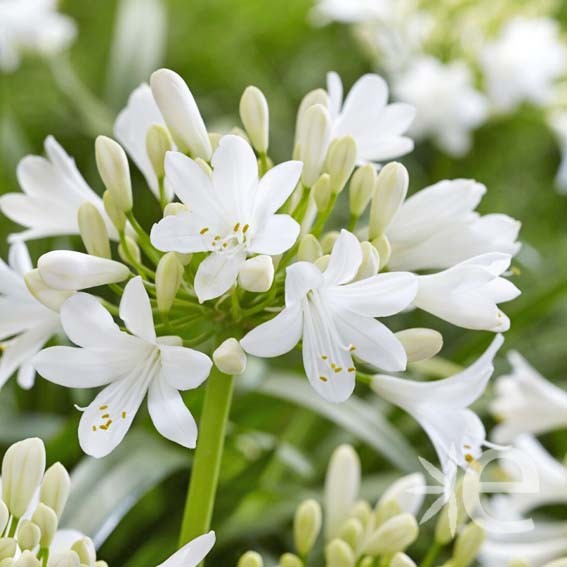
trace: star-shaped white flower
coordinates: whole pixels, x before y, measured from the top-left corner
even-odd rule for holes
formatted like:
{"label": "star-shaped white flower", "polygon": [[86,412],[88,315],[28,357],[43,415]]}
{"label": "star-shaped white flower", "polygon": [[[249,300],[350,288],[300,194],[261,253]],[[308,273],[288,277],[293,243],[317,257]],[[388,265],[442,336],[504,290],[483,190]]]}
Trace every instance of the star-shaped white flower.
{"label": "star-shaped white flower", "polygon": [[394,372],[404,370],[408,361],[403,346],[393,333],[374,318],[393,315],[405,309],[414,299],[417,289],[417,278],[411,273],[393,273],[381,274],[351,283],[363,261],[360,243],[352,233],[343,230],[335,243],[327,269],[322,273],[315,265],[308,262],[298,262],[287,268],[286,285],[286,307],[275,318],[249,332],[241,341],[243,348],[251,354],[263,357],[275,357],[290,351],[301,339],[305,371],[312,386],[324,398],[332,402],[344,402],[354,390],[356,373],[353,355],[372,366]]}
{"label": "star-shaped white flower", "polygon": [[21,387],[28,388],[33,387],[35,372],[31,364],[31,360],[50,338],[60,330],[59,315],[36,300],[28,290],[22,277],[33,268],[24,242],[19,242],[11,245],[8,266],[0,258],[0,311],[2,315],[0,322],[0,385],[0,389],[17,369],[18,371],[18,382]]}
{"label": "star-shaped white flower", "polygon": [[209,553],[213,547],[216,539],[214,530],[194,539],[179,550],[164,562],[156,567],[197,567]]}
{"label": "star-shaped white flower", "polygon": [[229,135],[222,138],[212,158],[213,173],[210,178],[195,161],[178,152],[167,152],[165,165],[166,175],[175,193],[188,208],[189,212],[165,217],[151,229],[151,241],[158,250],[184,253],[211,252],[199,265],[194,284],[196,294],[201,302],[225,294],[235,282],[239,272],[249,254],[279,255],[292,247],[299,235],[299,225],[290,215],[276,213],[293,191],[301,174],[302,164],[297,161],[287,161],[273,168],[259,180],[256,157],[248,143],[239,136]]}
{"label": "star-shaped white flower", "polygon": [[45,349],[35,357],[33,364],[39,374],[54,383],[73,388],[90,388],[106,386],[84,411],[79,428],[79,441],[85,453],[95,457],[102,457],[110,453],[124,438],[144,398],[148,392],[148,409],[156,429],[165,437],[188,448],[196,447],[197,427],[191,414],[185,405],[179,391],[197,388],[208,376],[212,363],[206,355],[192,349],[182,347],[179,337],[156,337],[149,298],[140,277],[135,277],[126,285],[120,305],[120,317],[131,334],[121,331],[108,312],[95,297],[85,293],[77,293],[66,301],[61,310],[61,321],[65,332],[70,340],[81,347],[58,346]]}

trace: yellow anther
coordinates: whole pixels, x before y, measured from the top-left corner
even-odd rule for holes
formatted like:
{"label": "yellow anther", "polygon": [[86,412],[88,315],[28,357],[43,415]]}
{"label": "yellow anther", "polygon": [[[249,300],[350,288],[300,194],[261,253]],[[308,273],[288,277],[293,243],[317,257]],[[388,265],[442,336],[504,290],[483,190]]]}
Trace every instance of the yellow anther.
{"label": "yellow anther", "polygon": [[202,235],[206,234],[209,230],[209,228],[207,227],[205,227],[200,230],[200,234]]}
{"label": "yellow anther", "polygon": [[240,223],[238,222],[234,225],[233,230],[234,232],[238,232],[238,231],[240,227]]}
{"label": "yellow anther", "polygon": [[356,346],[352,345],[350,345],[349,350],[351,352],[352,352],[356,350]]}
{"label": "yellow anther", "polygon": [[108,409],[108,405],[103,405],[99,407],[99,410],[103,411],[104,410]]}
{"label": "yellow anther", "polygon": [[126,419],[127,414],[126,413],[124,410],[121,414],[122,419]]}
{"label": "yellow anther", "polygon": [[344,368],[335,366],[334,368],[334,372],[336,373],[340,373],[343,369]]}
{"label": "yellow anther", "polygon": [[322,355],[321,358],[322,360],[326,360],[329,358],[325,355]]}
{"label": "yellow anther", "polygon": [[350,373],[355,372],[356,369],[354,367],[350,367],[346,370]]}
{"label": "yellow anther", "polygon": [[249,227],[249,224],[245,224],[243,227],[242,231],[244,234],[248,231]]}
{"label": "yellow anther", "polygon": [[105,415],[104,413],[101,417],[102,419],[106,419],[110,417],[110,414],[106,413]]}
{"label": "yellow anther", "polygon": [[93,432],[96,432],[97,430],[97,429],[96,425],[93,425],[92,428]]}
{"label": "yellow anther", "polygon": [[324,382],[327,382],[328,381],[328,377],[322,375],[318,377],[320,378],[319,379]]}

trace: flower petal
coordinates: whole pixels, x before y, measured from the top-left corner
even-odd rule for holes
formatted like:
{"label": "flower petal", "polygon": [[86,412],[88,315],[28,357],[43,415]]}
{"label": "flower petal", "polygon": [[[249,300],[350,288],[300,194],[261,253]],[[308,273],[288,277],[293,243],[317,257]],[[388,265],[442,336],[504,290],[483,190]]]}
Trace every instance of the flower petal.
{"label": "flower petal", "polygon": [[330,110],[333,120],[337,118],[341,110],[343,98],[343,85],[340,76],[336,72],[332,71],[327,73],[327,91],[329,96],[330,106],[329,110]]}
{"label": "flower petal", "polygon": [[200,303],[218,297],[227,292],[236,281],[238,273],[246,258],[246,253],[243,249],[232,253],[213,253],[203,260],[199,266],[195,277],[194,288]]}
{"label": "flower petal", "polygon": [[300,228],[299,224],[290,216],[286,214],[278,214],[269,216],[255,234],[251,240],[249,247],[249,251],[257,254],[278,255],[290,249],[294,244],[299,236]]}
{"label": "flower petal", "polygon": [[199,536],[187,544],[179,550],[167,560],[156,567],[197,567],[210,551],[215,543],[215,532],[211,531],[206,534]]}
{"label": "flower petal", "polygon": [[170,386],[178,390],[187,390],[196,388],[202,384],[209,375],[212,365],[211,359],[204,354],[198,351],[180,346],[163,345],[160,345],[161,361],[161,376]]}
{"label": "flower petal", "polygon": [[303,163],[299,161],[288,161],[275,166],[266,173],[259,182],[256,203],[255,218],[262,219],[277,212],[283,205],[295,188],[298,182],[302,171]]}
{"label": "flower petal", "polygon": [[134,335],[149,342],[155,342],[156,336],[151,306],[149,297],[144,287],[141,276],[137,276],[129,281],[124,290],[120,305],[119,313],[120,317],[124,322],[128,330]]}
{"label": "flower petal", "polygon": [[293,264],[286,269],[285,296],[286,306],[290,306],[295,303],[303,299],[310,290],[319,288],[323,285],[324,279],[320,270],[313,264],[309,262],[300,261]]}
{"label": "flower petal", "polygon": [[326,285],[331,286],[337,286],[351,281],[355,276],[359,268],[362,261],[362,253],[360,243],[356,237],[348,231],[343,229],[340,234],[335,243],[332,250],[328,266],[324,273],[324,277]]}
{"label": "flower petal", "polygon": [[[188,212],[167,216],[154,225],[151,230],[150,237],[153,246],[157,249],[164,252],[171,251],[182,253],[191,253],[208,251],[210,248],[210,241],[211,237],[207,234],[210,230],[214,235],[215,231],[215,226],[211,220],[195,212]],[[208,229],[203,234],[204,228]]]}

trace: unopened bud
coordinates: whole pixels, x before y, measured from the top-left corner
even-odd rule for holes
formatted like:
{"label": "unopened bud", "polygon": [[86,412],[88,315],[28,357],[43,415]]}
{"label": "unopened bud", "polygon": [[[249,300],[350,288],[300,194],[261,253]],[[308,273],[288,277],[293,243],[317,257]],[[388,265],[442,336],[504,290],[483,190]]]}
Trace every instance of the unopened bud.
{"label": "unopened bud", "polygon": [[28,550],[22,553],[18,559],[14,562],[14,567],[41,567],[41,563],[34,553]]}
{"label": "unopened bud", "polygon": [[234,338],[229,338],[222,343],[213,353],[212,357],[215,364],[220,371],[229,375],[240,375],[245,371],[247,364],[247,357],[239,342]]}
{"label": "unopened bud", "polygon": [[5,503],[0,498],[0,533],[1,535],[4,531],[7,525],[9,518],[10,514],[8,509]]}
{"label": "unopened bud", "polygon": [[[69,550],[55,557],[53,560],[50,557],[49,566],[52,567],[81,567],[80,559],[78,555],[75,551]],[[97,567],[96,564],[95,562],[95,567]]]}
{"label": "unopened bud", "polygon": [[284,553],[280,558],[279,567],[304,567],[304,565],[300,558],[294,554],[290,553]]}
{"label": "unopened bud", "polygon": [[110,191],[106,190],[103,194],[103,202],[106,213],[117,230],[118,232],[122,232],[125,228],[126,221],[126,217],[124,213],[117,205]]}
{"label": "unopened bud", "polygon": [[319,258],[322,254],[322,250],[321,246],[319,242],[315,236],[310,234],[305,234],[301,239],[299,244],[297,256],[300,261],[304,261],[313,262]]}
{"label": "unopened bud", "polygon": [[84,537],[79,540],[72,545],[71,549],[76,552],[79,557],[81,564],[92,565],[96,560],[96,552],[94,544],[92,540],[88,537]]}
{"label": "unopened bud", "polygon": [[40,546],[43,548],[49,548],[52,542],[56,532],[58,524],[58,519],[54,510],[45,504],[39,503],[32,516],[32,521],[38,526],[41,531]]}
{"label": "unopened bud", "polygon": [[264,94],[255,86],[248,86],[244,91],[240,101],[239,112],[240,110],[240,117],[248,135],[253,147],[261,154],[267,153],[269,138],[269,108]]}
{"label": "unopened bud", "polygon": [[160,312],[165,313],[169,311],[175,299],[178,290],[181,284],[183,269],[179,261],[175,252],[167,252],[160,260],[156,269],[156,274],[155,278],[157,305]]}
{"label": "unopened bud", "polygon": [[70,491],[71,483],[69,475],[64,466],[60,463],[55,463],[46,471],[41,485],[40,494],[40,501],[54,510],[58,518],[61,518],[62,513],[66,504]]}
{"label": "unopened bud", "polygon": [[127,156],[122,147],[114,140],[105,136],[98,136],[95,143],[95,154],[97,166],[100,176],[106,188],[111,194],[118,209],[125,213],[129,212],[132,208],[133,203],[132,196],[132,191],[129,167]]}
{"label": "unopened bud", "polygon": [[108,563],[106,561],[102,560],[97,560],[94,565],[94,567],[109,567]]}
{"label": "unopened bud", "polygon": [[424,328],[411,328],[396,333],[396,336],[402,344],[407,355],[408,362],[417,362],[431,358],[437,354],[441,349],[443,345],[443,337],[439,332],[432,329]]}
{"label": "unopened bud", "polygon": [[485,539],[485,530],[477,523],[472,522],[463,528],[456,541],[453,554],[453,560],[455,564],[460,567],[469,567],[474,561]]}
{"label": "unopened bud", "polygon": [[323,173],[312,187],[313,196],[318,212],[323,212],[327,210],[330,202],[332,193],[331,188],[331,178],[329,174]]}
{"label": "unopened bud", "polygon": [[394,499],[389,499],[381,502],[376,506],[375,513],[376,526],[379,527],[380,526],[390,519],[402,513],[402,510],[399,503]]}
{"label": "unopened bud", "polygon": [[17,541],[13,538],[3,537],[5,538],[0,538],[0,561],[8,558],[12,558],[16,554],[17,548]]}
{"label": "unopened bud", "polygon": [[417,567],[415,562],[407,555],[401,552],[393,556],[390,567]]}
{"label": "unopened bud", "polygon": [[35,493],[39,487],[45,470],[46,457],[44,443],[38,438],[30,438],[11,445],[5,453],[2,464],[2,498],[8,509],[15,518],[20,519],[26,512]]}
{"label": "unopened bud", "polygon": [[121,260],[125,263],[131,265],[135,265],[141,263],[141,252],[139,247],[136,241],[132,238],[128,236],[125,236],[123,241],[118,246],[118,254]]}
{"label": "unopened bud", "polygon": [[366,546],[366,551],[372,555],[392,555],[398,552],[403,551],[413,543],[417,538],[419,530],[415,517],[408,513],[404,513],[389,519],[376,530],[369,539]]}
{"label": "unopened bud", "polygon": [[377,249],[380,259],[382,268],[386,266],[390,259],[392,251],[390,242],[386,235],[381,236],[371,241],[372,245]]}
{"label": "unopened bud", "polygon": [[294,523],[294,538],[296,550],[300,556],[304,557],[308,555],[320,533],[322,521],[322,515],[321,508],[318,502],[312,499],[310,499],[301,503],[296,512]]}
{"label": "unopened bud", "polygon": [[307,187],[312,187],[319,177],[325,158],[330,138],[331,130],[331,119],[327,108],[317,103],[306,110],[300,124],[299,140],[301,159],[304,164],[302,172],[302,184]]}
{"label": "unopened bud", "polygon": [[216,151],[218,147],[223,134],[215,132],[209,132],[208,136],[212,148],[212,152]]}
{"label": "unopened bud", "polygon": [[154,124],[147,130],[146,137],[146,151],[153,169],[159,181],[162,180],[165,174],[164,165],[166,152],[171,151],[173,146],[168,130],[162,124]]}
{"label": "unopened bud", "polygon": [[79,207],[78,214],[78,224],[80,233],[84,246],[89,254],[105,258],[110,258],[111,254],[109,238],[105,223],[99,211],[96,206],[89,202],[85,202]]}
{"label": "unopened bud", "polygon": [[414,473],[404,476],[398,479],[389,486],[383,493],[376,507],[377,512],[383,504],[392,500],[397,502],[402,512],[406,512],[416,516],[423,502],[426,491],[424,475],[420,473]]}
{"label": "unopened bud", "polygon": [[252,551],[248,551],[240,558],[238,562],[237,567],[263,567],[264,563],[262,557],[256,552]]}
{"label": "unopened bud", "polygon": [[32,550],[39,545],[41,536],[41,529],[35,524],[28,520],[23,520],[18,527],[17,536],[17,541],[19,546],[22,551],[27,550]]}
{"label": "unopened bud", "polygon": [[331,255],[327,254],[316,259],[314,263],[316,267],[318,267],[321,272],[324,272],[327,268],[329,264],[330,260],[330,256]]}
{"label": "unopened bud", "polygon": [[340,539],[344,541],[353,549],[357,549],[358,547],[364,532],[364,528],[362,524],[359,519],[353,517],[348,519],[343,525],[339,533]]}
{"label": "unopened bud", "polygon": [[63,291],[52,288],[45,283],[41,277],[38,269],[34,269],[24,275],[24,280],[27,288],[32,295],[41,303],[54,311],[58,312],[63,304],[74,292],[68,291]]}
{"label": "unopened bud", "polygon": [[271,257],[267,255],[259,255],[245,261],[239,273],[238,278],[239,285],[245,290],[258,293],[268,291],[272,285],[274,277],[274,265]]}
{"label": "unopened bud", "polygon": [[362,257],[362,261],[354,280],[356,281],[371,277],[378,273],[380,266],[380,259],[377,249],[369,242],[362,242],[361,245]]}
{"label": "unopened bud", "polygon": [[357,518],[366,529],[371,521],[373,515],[371,506],[367,501],[363,500],[358,500],[351,509],[350,514],[353,517]]}
{"label": "unopened bud", "polygon": [[333,248],[336,241],[340,234],[338,231],[331,231],[326,233],[325,233],[321,239],[321,244],[322,250],[324,254],[330,254]]}
{"label": "unopened bud", "polygon": [[170,216],[180,214],[188,213],[189,211],[188,207],[182,203],[176,202],[168,203],[164,209],[164,216]]}
{"label": "unopened bud", "polygon": [[303,98],[299,106],[296,120],[295,143],[298,144],[301,122],[308,108],[317,104],[319,104],[326,108],[329,106],[329,97],[327,93],[324,89],[319,88],[308,92]]}
{"label": "unopened bud", "polygon": [[359,567],[375,567],[375,558],[369,557],[371,556],[365,556],[360,562]]}
{"label": "unopened bud", "polygon": [[355,559],[354,552],[347,543],[339,539],[333,539],[327,546],[325,550],[326,566],[329,567],[354,567],[355,563]]}
{"label": "unopened bud", "polygon": [[208,163],[204,160],[201,158],[197,158],[196,157],[195,162],[201,169],[206,175],[210,177],[212,174],[212,169]]}
{"label": "unopened bud", "polygon": [[341,138],[329,148],[329,153],[327,157],[328,168],[331,178],[331,191],[336,194],[342,191],[353,171],[356,163],[357,155],[357,145],[355,139],[349,135]]}
{"label": "unopened bud", "polygon": [[369,239],[371,240],[379,237],[384,234],[405,199],[407,193],[409,182],[409,176],[405,167],[399,163],[395,162],[390,162],[382,168],[377,178],[375,192],[373,196],[370,214],[369,229]]}
{"label": "unopened bud", "polygon": [[371,163],[357,169],[354,173],[351,180],[349,190],[349,202],[351,214],[358,219],[365,211],[375,190],[377,176],[375,168]]}

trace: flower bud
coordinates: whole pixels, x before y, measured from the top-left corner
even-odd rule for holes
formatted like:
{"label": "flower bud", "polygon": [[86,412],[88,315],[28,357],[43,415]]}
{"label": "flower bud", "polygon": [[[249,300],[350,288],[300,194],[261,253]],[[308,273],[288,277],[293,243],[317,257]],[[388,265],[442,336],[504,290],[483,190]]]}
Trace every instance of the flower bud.
{"label": "flower bud", "polygon": [[105,136],[98,136],[95,143],[95,154],[97,166],[100,176],[106,188],[112,196],[114,202],[120,211],[125,213],[129,212],[132,208],[133,203],[131,181],[128,160],[126,154],[121,146],[114,140]]}
{"label": "flower bud", "polygon": [[415,517],[407,513],[403,513],[388,520],[377,529],[372,535],[367,543],[365,551],[372,555],[392,555],[398,552],[403,551],[417,539],[419,529]]}
{"label": "flower bud", "polygon": [[326,253],[326,255],[320,257],[315,260],[314,264],[318,267],[321,272],[324,272],[327,268],[329,264],[330,259],[330,255]]}
{"label": "flower bud", "polygon": [[32,521],[41,529],[40,547],[45,548],[49,548],[52,542],[56,532],[58,524],[58,520],[57,515],[53,509],[40,502],[32,516]]}
{"label": "flower bud", "polygon": [[317,103],[306,110],[301,120],[299,135],[299,140],[301,159],[304,165],[302,172],[302,184],[307,187],[312,187],[320,175],[325,158],[330,138],[331,130],[331,119],[327,108]]}
{"label": "flower bud", "polygon": [[96,560],[96,552],[94,544],[90,538],[84,537],[77,541],[72,545],[71,550],[75,552],[79,557],[81,565],[83,564],[88,565],[92,565]]}
{"label": "flower bud", "polygon": [[118,254],[122,261],[127,264],[132,265],[141,263],[141,252],[139,247],[136,241],[132,238],[128,236],[125,236],[123,241],[118,246]]}
{"label": "flower bud", "polygon": [[212,148],[206,128],[192,93],[183,79],[176,73],[167,69],[159,69],[151,75],[150,82],[152,93],[171,134],[179,150],[185,153],[189,152],[192,157],[199,157],[207,161],[211,158]]}
{"label": "flower bud", "polygon": [[9,518],[10,514],[8,509],[5,503],[0,498],[0,533],[1,535],[4,531],[7,525]]}
{"label": "flower bud", "polygon": [[36,491],[39,487],[45,470],[46,455],[43,442],[37,438],[30,438],[14,444],[6,451],[2,464],[2,498],[8,509],[15,518],[19,519],[25,514]]}
{"label": "flower bud", "polygon": [[252,551],[248,551],[240,558],[237,564],[237,567],[263,567],[264,563],[262,557],[256,552]]}
{"label": "flower bud", "polygon": [[189,211],[188,207],[182,203],[176,202],[168,203],[164,209],[164,216],[170,216],[180,214],[188,213]]}
{"label": "flower bud", "polygon": [[179,261],[175,252],[167,252],[160,260],[156,269],[156,274],[155,278],[157,305],[160,312],[165,313],[169,311],[175,299],[178,290],[181,284],[183,269]]}
{"label": "flower bud", "polygon": [[14,567],[41,567],[41,562],[37,558],[33,552],[29,551],[24,551],[18,559],[14,564]]}
{"label": "flower bud", "polygon": [[290,553],[284,553],[280,558],[279,567],[303,567],[303,563],[299,557],[294,554]]}
{"label": "flower bud", "polygon": [[103,202],[106,213],[117,230],[119,232],[124,231],[126,222],[126,217],[124,213],[117,205],[111,193],[108,190],[103,193]]}
{"label": "flower bud", "polygon": [[109,567],[107,562],[102,560],[97,560],[94,565],[94,567]]}
{"label": "flower bud", "polygon": [[173,148],[171,139],[168,131],[162,124],[154,124],[147,130],[146,137],[146,151],[153,169],[159,181],[162,180],[165,175],[164,165],[165,159],[165,154]]}
{"label": "flower bud", "polygon": [[355,563],[355,559],[354,552],[347,543],[339,539],[333,539],[327,546],[325,550],[326,566],[329,567],[354,567]]}
{"label": "flower bud", "polygon": [[60,463],[54,463],[46,472],[43,479],[40,490],[40,501],[54,510],[59,519],[61,516],[69,496],[71,484],[70,477],[64,466]]}
{"label": "flower bud", "polygon": [[[78,555],[75,551],[69,550],[57,556],[53,561],[50,558],[49,565],[51,567],[81,567],[80,559]],[[96,562],[94,566],[96,567]]]}
{"label": "flower bud", "polygon": [[212,174],[212,169],[207,162],[200,158],[195,158],[195,162],[202,170],[206,175],[210,177]]}
{"label": "flower bud", "polygon": [[362,261],[354,279],[356,281],[371,277],[378,273],[380,265],[380,258],[377,250],[370,242],[362,242],[361,245],[362,257]]}
{"label": "flower bud", "polygon": [[337,231],[330,231],[323,235],[321,239],[321,244],[322,250],[324,254],[330,254],[338,237],[340,233]]}
{"label": "flower bud", "polygon": [[319,258],[322,254],[322,250],[321,246],[319,242],[315,236],[310,234],[305,234],[301,239],[299,244],[297,256],[299,261],[304,261],[313,262]]}
{"label": "flower bud", "polygon": [[263,154],[267,152],[269,140],[269,108],[264,94],[255,86],[248,86],[244,91],[240,101],[239,109],[241,120],[245,128],[252,145],[258,153]]}
{"label": "flower bud", "polygon": [[392,251],[390,243],[386,235],[383,235],[371,241],[372,245],[377,249],[379,255],[382,268],[388,265],[391,255]]}
{"label": "flower bud", "polygon": [[41,536],[41,529],[35,524],[28,520],[23,520],[18,527],[17,536],[17,541],[19,546],[22,551],[27,550],[32,550],[39,545]]}
{"label": "flower bud", "polygon": [[441,349],[443,345],[443,337],[439,332],[432,329],[424,328],[412,328],[397,332],[396,336],[402,344],[407,355],[408,362],[417,362],[431,358],[437,354]]}
{"label": "flower bud", "polygon": [[41,303],[54,311],[58,312],[63,304],[74,292],[63,291],[52,288],[45,284],[40,274],[38,269],[34,269],[24,275],[24,281],[29,292]]}
{"label": "flower bud", "polygon": [[239,375],[245,372],[247,364],[247,357],[239,342],[234,338],[229,338],[222,343],[213,353],[212,357],[215,364],[220,371],[229,375]]}
{"label": "flower bud", "polygon": [[377,176],[375,168],[371,163],[357,169],[354,173],[351,180],[349,190],[349,202],[351,214],[358,219],[365,211],[375,190]]}
{"label": "flower bud", "polygon": [[404,201],[407,193],[409,182],[409,176],[405,167],[399,163],[395,162],[390,162],[382,168],[377,178],[375,191],[372,200],[369,225],[369,239],[372,240],[383,235]]}
{"label": "flower bud", "polygon": [[92,255],[104,258],[110,258],[111,254],[109,238],[105,223],[99,211],[96,206],[89,202],[85,202],[79,207],[78,214],[78,223],[81,237],[84,245],[88,253]]}
{"label": "flower bud", "polygon": [[336,194],[342,191],[353,171],[356,163],[357,155],[357,145],[355,139],[350,136],[346,136],[339,139],[329,148],[329,152],[327,158],[328,168],[331,178],[331,191]]}
{"label": "flower bud", "polygon": [[245,290],[258,293],[268,291],[272,286],[274,275],[274,265],[271,257],[266,255],[259,255],[245,261],[239,273],[238,277],[239,285]]}
{"label": "flower bud", "polygon": [[310,499],[301,503],[296,512],[294,523],[294,538],[296,550],[301,557],[307,556],[311,550],[320,533],[322,521],[322,515],[321,508],[318,502],[312,499]]}
{"label": "flower bud", "polygon": [[46,253],[39,258],[38,267],[41,277],[47,285],[60,290],[73,291],[114,283],[120,282],[128,278],[130,274],[128,267],[123,264],[110,259],[102,258],[74,251],[58,250]]}
{"label": "flower bud", "polygon": [[390,519],[402,513],[402,510],[399,503],[394,499],[389,499],[387,500],[381,500],[377,506],[376,505],[375,514],[376,526],[379,527],[380,526]]}
{"label": "flower bud", "polygon": [[326,211],[330,203],[332,191],[331,190],[331,178],[329,174],[325,173],[321,175],[312,188],[313,196],[318,213]]}
{"label": "flower bud", "polygon": [[359,519],[353,517],[348,519],[343,525],[340,530],[339,535],[340,539],[346,542],[353,550],[358,548],[360,542],[364,532],[364,528],[362,524]]}
{"label": "flower bud", "polygon": [[17,548],[17,541],[13,538],[3,537],[5,538],[0,538],[0,561],[8,558],[12,558],[16,554]]}
{"label": "flower bud", "polygon": [[372,517],[372,509],[370,505],[367,501],[363,500],[358,500],[350,510],[350,515],[360,521],[364,528],[366,528],[370,525]]}
{"label": "flower bud", "polygon": [[424,476],[420,473],[414,473],[401,477],[394,482],[385,490],[376,507],[377,512],[384,503],[393,500],[397,502],[402,512],[406,512],[415,516],[421,507],[426,493],[425,480]]}
{"label": "flower bud", "polygon": [[393,556],[390,567],[417,567],[415,562],[408,556],[404,553],[400,552]]}
{"label": "flower bud", "polygon": [[485,530],[477,523],[472,522],[463,528],[456,541],[453,553],[453,562],[460,567],[469,567],[474,561],[485,539]]}
{"label": "flower bud", "polygon": [[326,108],[329,106],[329,97],[327,93],[324,89],[318,88],[307,93],[303,98],[299,106],[296,120],[295,143],[298,144],[301,122],[307,110],[312,106],[319,104]]}
{"label": "flower bud", "polygon": [[373,558],[369,556],[365,556],[360,562],[359,567],[375,567],[375,563],[374,558]]}
{"label": "flower bud", "polygon": [[212,148],[212,152],[216,151],[218,147],[223,134],[215,132],[209,132],[208,135],[210,143]]}

